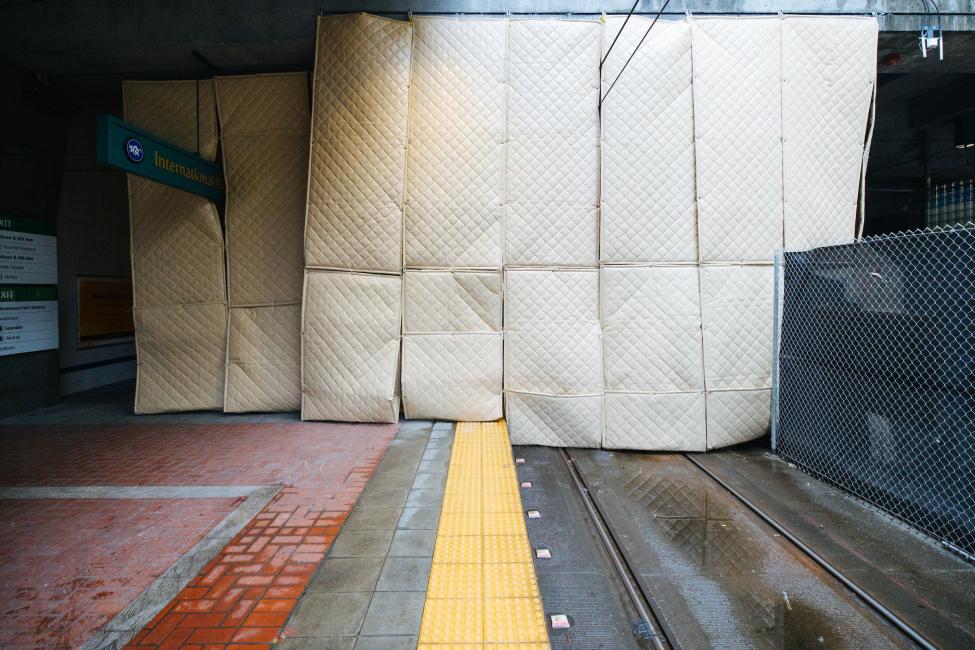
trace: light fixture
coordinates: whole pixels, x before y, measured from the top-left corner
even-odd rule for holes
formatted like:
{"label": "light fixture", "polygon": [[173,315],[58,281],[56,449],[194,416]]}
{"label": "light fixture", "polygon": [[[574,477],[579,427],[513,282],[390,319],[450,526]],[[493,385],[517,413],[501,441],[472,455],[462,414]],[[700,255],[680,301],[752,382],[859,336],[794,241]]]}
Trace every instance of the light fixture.
{"label": "light fixture", "polygon": [[970,113],[957,117],[954,121],[955,134],[954,139],[955,148],[960,149],[966,149],[975,148],[975,113]]}
{"label": "light fixture", "polygon": [[922,26],[920,31],[919,44],[922,55],[926,59],[928,51],[938,48],[938,59],[943,61],[944,55],[943,33],[940,26]]}

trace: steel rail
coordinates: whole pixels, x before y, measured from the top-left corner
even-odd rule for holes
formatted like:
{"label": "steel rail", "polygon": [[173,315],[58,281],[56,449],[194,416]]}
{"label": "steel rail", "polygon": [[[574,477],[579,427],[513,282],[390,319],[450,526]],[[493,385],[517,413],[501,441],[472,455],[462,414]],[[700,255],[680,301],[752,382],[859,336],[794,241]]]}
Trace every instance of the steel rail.
{"label": "steel rail", "polygon": [[592,496],[584,477],[575,465],[574,460],[563,447],[559,451],[582,500],[589,516],[603,544],[631,602],[651,634],[651,641],[656,650],[680,649],[673,636],[668,633],[653,598],[646,592],[611,529]]}
{"label": "steel rail", "polygon": [[927,650],[937,650],[937,646],[934,645],[905,621],[859,586],[841,571],[803,542],[796,536],[696,459],[692,454],[683,454],[685,458],[730,494],[748,509],[790,542],[804,554],[849,590],[883,618],[918,645]]}

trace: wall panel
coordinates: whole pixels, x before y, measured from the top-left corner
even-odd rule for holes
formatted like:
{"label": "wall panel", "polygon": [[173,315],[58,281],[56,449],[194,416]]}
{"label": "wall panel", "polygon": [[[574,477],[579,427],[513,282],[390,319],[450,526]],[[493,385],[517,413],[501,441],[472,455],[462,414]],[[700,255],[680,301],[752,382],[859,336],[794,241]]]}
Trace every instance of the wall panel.
{"label": "wall panel", "polygon": [[511,20],[508,30],[507,160],[505,182],[505,264],[512,266],[595,266],[598,261],[597,227],[599,148],[599,66],[602,26],[595,22],[560,20]]}
{"label": "wall panel", "polygon": [[506,21],[425,17],[414,19],[415,33],[410,98],[408,165],[405,214],[405,265],[412,268],[501,268],[502,210],[504,176]]}
{"label": "wall panel", "polygon": [[305,235],[305,267],[400,273],[402,253],[402,217],[408,101],[413,27],[408,23],[361,14],[320,18],[317,38]]}
{"label": "wall panel", "polygon": [[229,318],[225,412],[295,410],[300,409],[300,307],[303,271],[303,233],[308,160],[309,114],[307,78],[304,73],[221,77],[215,81],[227,195],[225,211]]}
{"label": "wall panel", "polygon": [[[206,199],[132,175],[128,179],[134,313],[138,365],[135,410],[140,413],[220,409],[223,405],[227,322],[223,232],[215,205]],[[134,82],[123,83],[126,120],[176,145],[212,160],[218,148],[213,81]]]}
{"label": "wall panel", "polygon": [[782,200],[781,19],[777,17],[721,18],[694,18],[691,23],[694,80],[693,84],[698,216],[699,257],[706,262],[771,261],[776,248],[782,247]]}
{"label": "wall panel", "polygon": [[864,164],[864,142],[876,80],[877,21],[869,17],[842,17],[786,16],[782,21],[782,76],[784,229],[786,248],[804,248],[850,242],[855,236],[857,203],[860,196],[861,168]]}
{"label": "wall panel", "polygon": [[[697,245],[691,38],[688,21],[659,21],[610,92],[609,88],[649,27],[650,18],[632,17],[603,66],[603,93],[609,93],[603,106],[602,123],[602,154],[600,212],[600,241],[601,261],[605,264],[671,262],[697,262]],[[623,17],[610,17],[607,22],[603,48],[607,50],[623,24]]]}

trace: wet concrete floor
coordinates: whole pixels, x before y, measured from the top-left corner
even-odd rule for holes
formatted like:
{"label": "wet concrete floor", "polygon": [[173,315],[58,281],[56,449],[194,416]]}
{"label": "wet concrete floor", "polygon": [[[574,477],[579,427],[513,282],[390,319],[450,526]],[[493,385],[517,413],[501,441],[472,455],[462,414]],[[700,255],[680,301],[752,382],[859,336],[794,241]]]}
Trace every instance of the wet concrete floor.
{"label": "wet concrete floor", "polygon": [[[913,647],[910,641],[684,457],[678,454],[652,454],[572,449],[571,456],[588,483],[592,494],[647,593],[652,595],[669,639],[675,647],[836,648],[874,648]],[[622,638],[632,638],[631,630],[618,630]]]}
{"label": "wet concrete floor", "polygon": [[975,565],[889,516],[798,469],[764,449],[754,447],[696,456],[696,460],[815,551],[936,646],[946,648],[975,648]]}

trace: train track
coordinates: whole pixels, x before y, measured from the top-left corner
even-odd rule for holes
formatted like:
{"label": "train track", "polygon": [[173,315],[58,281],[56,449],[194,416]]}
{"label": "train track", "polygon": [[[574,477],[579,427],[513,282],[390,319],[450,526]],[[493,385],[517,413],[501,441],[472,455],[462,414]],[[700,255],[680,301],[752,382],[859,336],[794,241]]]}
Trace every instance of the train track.
{"label": "train track", "polygon": [[[560,449],[559,453],[578,495],[611,562],[622,590],[643,623],[644,637],[656,650],[681,649],[680,636],[668,620],[664,607],[658,600],[639,570],[639,564],[628,549],[625,536],[614,528],[612,520],[590,482],[597,477],[587,477],[586,472],[576,461],[579,451]],[[829,562],[759,507],[706,467],[691,454],[684,454],[683,458],[711,485],[730,496],[741,508],[749,512],[775,531],[806,559],[821,569],[864,606],[899,632],[910,644],[927,649],[936,647],[917,630],[861,587],[849,576]]]}

